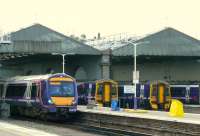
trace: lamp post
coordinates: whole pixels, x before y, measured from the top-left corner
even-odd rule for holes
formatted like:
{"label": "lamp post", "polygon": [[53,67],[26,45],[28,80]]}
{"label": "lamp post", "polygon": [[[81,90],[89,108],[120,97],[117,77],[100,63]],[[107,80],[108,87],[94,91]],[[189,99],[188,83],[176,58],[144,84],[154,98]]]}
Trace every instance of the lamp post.
{"label": "lamp post", "polygon": [[65,55],[67,54],[61,54],[63,59],[63,63],[62,61],[63,67],[63,73],[65,73]]}
{"label": "lamp post", "polygon": [[136,66],[137,62],[136,64],[137,50],[137,45],[144,44],[146,44],[150,42],[148,41],[140,42],[136,43],[129,41],[127,42],[131,44],[134,46],[134,68],[133,77],[134,91],[135,91],[134,94],[134,110],[138,109],[137,108],[137,103],[136,88],[137,81],[136,78]]}
{"label": "lamp post", "polygon": [[74,53],[66,53],[68,54],[60,53],[52,53],[52,55],[61,55],[62,57],[62,73],[65,73],[65,56],[68,55],[74,55]]}

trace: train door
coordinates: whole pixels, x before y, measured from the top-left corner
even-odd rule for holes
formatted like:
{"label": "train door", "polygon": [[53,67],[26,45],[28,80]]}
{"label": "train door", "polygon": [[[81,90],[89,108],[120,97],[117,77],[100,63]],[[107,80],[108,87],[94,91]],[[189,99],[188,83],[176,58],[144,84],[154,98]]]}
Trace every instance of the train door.
{"label": "train door", "polygon": [[159,109],[168,110],[170,106],[171,101],[171,97],[170,90],[168,85],[163,83],[161,83],[159,84],[158,97],[158,107]]}
{"label": "train door", "polygon": [[91,98],[92,101],[96,100],[95,99],[95,94],[96,84],[92,83],[91,86],[93,88],[90,88]]}
{"label": "train door", "polygon": [[163,105],[164,101],[164,96],[165,98],[164,93],[164,89],[165,91],[164,87],[165,88],[163,84],[159,84],[158,87],[158,103],[161,105]]}
{"label": "train door", "polygon": [[170,89],[168,85],[165,85],[164,98],[164,109],[167,110],[170,108],[171,102],[171,98],[172,100]]}
{"label": "train door", "polygon": [[138,84],[138,87],[136,92],[136,96],[139,97],[138,102],[138,107],[144,107],[144,85],[142,85]]}
{"label": "train door", "polygon": [[[40,84],[38,83],[32,83],[31,94],[31,100],[33,100],[33,101],[32,105],[33,104],[39,103],[40,102],[39,97]],[[35,102],[36,102],[37,103],[35,103]]]}
{"label": "train door", "polygon": [[111,98],[111,85],[109,83],[105,83],[104,85],[104,89],[103,93],[104,91],[103,96],[103,100],[104,106],[110,106]]}
{"label": "train door", "polygon": [[151,86],[149,85],[151,84],[145,84],[144,87],[144,99],[143,97],[144,103],[144,108],[149,109],[151,108],[150,99],[151,101],[150,96],[150,91],[149,91]]}
{"label": "train door", "polygon": [[85,92],[86,94],[85,89],[85,84],[83,83],[81,83],[77,85],[78,97],[78,105],[84,105],[85,104],[84,97]]}
{"label": "train door", "polygon": [[85,97],[88,97],[86,98],[87,104],[91,104],[92,102],[92,83],[88,83],[87,85],[88,87],[87,88],[87,92]]}
{"label": "train door", "polygon": [[31,107],[32,106],[31,101],[31,94],[32,86],[32,82],[27,82],[26,85],[26,89],[25,93],[24,98],[26,101],[26,106]]}
{"label": "train door", "polygon": [[96,84],[96,88],[95,97],[96,103],[97,103],[103,106],[103,98],[104,92],[103,94],[104,87],[103,89],[103,84],[97,83]]}
{"label": "train door", "polygon": [[199,101],[199,94],[200,96],[199,91],[199,85],[191,85],[190,88],[189,96],[190,98],[190,102],[188,103],[193,104],[200,104]]}
{"label": "train door", "polygon": [[163,109],[164,107],[164,99],[165,95],[164,97],[165,86],[162,84],[158,84],[158,94],[157,99],[158,109]]}
{"label": "train door", "polygon": [[140,89],[138,90],[139,94],[139,96],[142,100],[144,97],[144,85],[140,85]]}
{"label": "train door", "polygon": [[185,101],[188,105],[190,101],[189,92],[190,94],[190,86],[188,84],[186,87],[185,97]]}

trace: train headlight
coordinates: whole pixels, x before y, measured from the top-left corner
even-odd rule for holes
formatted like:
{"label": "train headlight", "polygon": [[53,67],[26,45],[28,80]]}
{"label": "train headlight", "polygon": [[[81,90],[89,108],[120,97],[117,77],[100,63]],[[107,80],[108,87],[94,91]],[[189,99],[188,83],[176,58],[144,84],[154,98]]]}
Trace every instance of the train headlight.
{"label": "train headlight", "polygon": [[75,99],[74,101],[73,99],[72,104],[75,105],[76,103]]}
{"label": "train headlight", "polygon": [[53,102],[50,98],[48,101],[49,104],[53,104]]}

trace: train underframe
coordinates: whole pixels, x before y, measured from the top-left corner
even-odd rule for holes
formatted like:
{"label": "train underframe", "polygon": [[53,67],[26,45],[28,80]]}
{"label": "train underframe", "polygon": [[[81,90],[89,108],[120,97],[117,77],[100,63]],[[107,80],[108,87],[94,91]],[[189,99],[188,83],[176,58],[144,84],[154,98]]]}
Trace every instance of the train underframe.
{"label": "train underframe", "polygon": [[[54,119],[59,120],[59,119],[63,120],[61,119],[66,119],[71,118],[69,117],[73,115],[73,113],[75,113],[76,112],[76,108],[72,107],[54,107],[53,110],[48,108],[46,108],[39,106],[29,106],[31,107],[23,106],[15,105],[11,105],[10,108],[10,114],[15,116],[18,115],[26,116],[36,118],[43,119],[41,120]],[[73,109],[73,111],[71,110],[70,112],[70,109]]]}

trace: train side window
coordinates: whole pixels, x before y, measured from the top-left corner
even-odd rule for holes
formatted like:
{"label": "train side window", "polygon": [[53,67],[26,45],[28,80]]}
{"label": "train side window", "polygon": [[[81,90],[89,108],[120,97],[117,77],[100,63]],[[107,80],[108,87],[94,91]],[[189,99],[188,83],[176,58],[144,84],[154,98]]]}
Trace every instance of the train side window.
{"label": "train side window", "polygon": [[112,90],[111,91],[111,95],[117,95],[117,92],[116,85],[111,85]]}
{"label": "train side window", "polygon": [[6,97],[24,97],[24,94],[26,90],[27,86],[27,84],[8,84],[6,93]]}
{"label": "train side window", "polygon": [[157,96],[158,89],[156,85],[153,85],[152,96]]}
{"label": "train side window", "polygon": [[103,86],[104,85],[100,84],[98,90],[98,95],[102,95],[103,93]]}
{"label": "train side window", "polygon": [[164,96],[170,96],[169,88],[165,88],[164,94],[166,95]]}
{"label": "train side window", "polygon": [[174,97],[185,97],[186,88],[184,87],[172,87],[171,90],[171,95]]}
{"label": "train side window", "polygon": [[37,88],[36,83],[33,83],[32,86],[31,94],[31,98],[35,98],[37,95]]}

